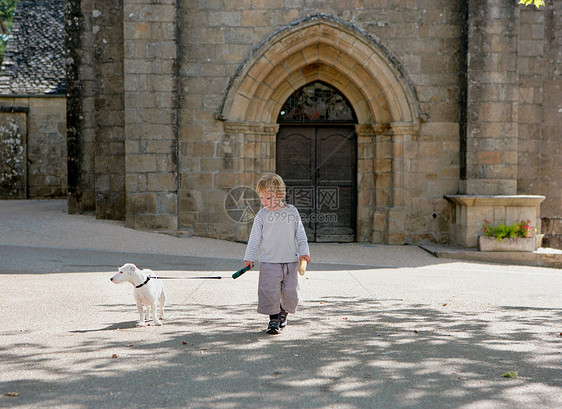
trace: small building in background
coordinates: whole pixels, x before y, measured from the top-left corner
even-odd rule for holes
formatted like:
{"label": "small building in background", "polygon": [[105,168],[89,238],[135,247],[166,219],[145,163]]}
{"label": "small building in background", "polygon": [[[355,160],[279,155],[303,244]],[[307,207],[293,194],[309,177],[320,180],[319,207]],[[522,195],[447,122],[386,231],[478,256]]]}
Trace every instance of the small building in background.
{"label": "small building in background", "polygon": [[65,61],[64,0],[19,0],[12,27],[12,31],[0,71],[0,166],[0,198],[13,199],[64,198],[67,194],[66,96]]}

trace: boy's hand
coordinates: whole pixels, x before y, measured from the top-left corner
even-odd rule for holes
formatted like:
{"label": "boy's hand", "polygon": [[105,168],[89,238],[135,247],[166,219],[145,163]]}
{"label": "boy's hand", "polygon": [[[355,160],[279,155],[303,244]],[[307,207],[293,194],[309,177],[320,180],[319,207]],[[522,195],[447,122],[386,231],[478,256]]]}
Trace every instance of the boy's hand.
{"label": "boy's hand", "polygon": [[302,255],[299,260],[300,264],[298,270],[299,274],[302,276],[306,275],[305,274],[307,265],[310,261],[310,256],[308,255]]}
{"label": "boy's hand", "polygon": [[235,272],[232,276],[233,279],[235,279],[239,277],[243,274],[249,270],[253,267],[253,262],[248,261],[244,260],[244,267],[241,269]]}

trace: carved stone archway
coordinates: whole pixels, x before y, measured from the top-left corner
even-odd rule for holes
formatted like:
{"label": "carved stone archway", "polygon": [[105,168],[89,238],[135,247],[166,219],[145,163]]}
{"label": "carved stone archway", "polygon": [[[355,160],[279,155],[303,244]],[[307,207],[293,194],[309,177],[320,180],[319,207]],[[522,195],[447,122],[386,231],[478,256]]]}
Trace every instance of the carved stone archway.
{"label": "carved stone archway", "polygon": [[302,86],[314,81],[323,81],[335,87],[350,101],[357,116],[358,154],[358,182],[357,237],[360,242],[403,243],[403,231],[406,215],[403,186],[405,167],[403,151],[404,143],[415,138],[419,130],[417,102],[413,89],[397,62],[376,40],[361,33],[349,25],[324,16],[316,16],[297,23],[271,37],[244,63],[228,89],[219,118],[225,122],[225,139],[240,142],[240,180],[251,185],[264,171],[275,171],[275,136],[278,126],[275,122],[285,100]]}

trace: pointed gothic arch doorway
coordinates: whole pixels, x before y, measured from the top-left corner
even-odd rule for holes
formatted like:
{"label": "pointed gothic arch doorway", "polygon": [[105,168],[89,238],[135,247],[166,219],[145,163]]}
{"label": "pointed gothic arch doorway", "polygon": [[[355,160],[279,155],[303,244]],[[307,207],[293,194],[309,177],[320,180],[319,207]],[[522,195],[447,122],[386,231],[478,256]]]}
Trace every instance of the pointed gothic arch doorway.
{"label": "pointed gothic arch doorway", "polygon": [[[356,150],[356,194],[351,195],[355,203],[347,208],[351,219],[355,224],[355,241],[377,243],[396,244],[405,243],[405,225],[413,210],[406,186],[410,173],[409,162],[404,156],[406,143],[415,140],[420,131],[419,104],[412,83],[394,56],[374,38],[365,35],[348,23],[328,16],[316,15],[297,21],[265,40],[243,63],[230,83],[217,118],[224,121],[224,156],[230,158],[239,153],[240,161],[234,161],[233,177],[250,185],[254,184],[264,172],[277,171],[276,164],[276,146],[279,129],[288,126],[297,126],[303,129],[309,126],[334,128],[337,122],[327,126],[301,120],[291,124],[278,118],[285,102],[303,85],[319,80],[332,85],[351,102],[356,119],[340,125],[355,123],[357,145],[352,144]],[[235,232],[238,240],[246,240],[249,226]],[[297,145],[297,152],[303,150]]]}
{"label": "pointed gothic arch doorway", "polygon": [[289,97],[281,108],[278,118],[279,130],[276,140],[276,170],[284,179],[287,185],[287,201],[296,206],[301,214],[309,241],[324,242],[356,242],[357,174],[357,137],[355,131],[356,117],[350,103],[337,89],[321,81],[316,81],[300,88]]}

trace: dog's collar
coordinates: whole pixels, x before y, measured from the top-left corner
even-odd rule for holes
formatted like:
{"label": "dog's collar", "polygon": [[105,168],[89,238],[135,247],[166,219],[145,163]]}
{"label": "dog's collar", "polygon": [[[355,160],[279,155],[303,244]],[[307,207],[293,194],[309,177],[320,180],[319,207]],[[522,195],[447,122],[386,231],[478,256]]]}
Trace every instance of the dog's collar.
{"label": "dog's collar", "polygon": [[143,283],[136,286],[135,287],[135,288],[139,288],[147,284],[151,278],[149,275]]}

